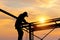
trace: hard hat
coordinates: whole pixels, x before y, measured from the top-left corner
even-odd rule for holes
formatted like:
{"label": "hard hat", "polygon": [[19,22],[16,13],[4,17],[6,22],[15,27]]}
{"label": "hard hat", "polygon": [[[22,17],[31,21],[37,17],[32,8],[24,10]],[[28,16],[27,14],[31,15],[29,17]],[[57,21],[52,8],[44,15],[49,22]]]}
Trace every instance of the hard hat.
{"label": "hard hat", "polygon": [[24,12],[23,14],[28,17],[28,16],[27,12]]}

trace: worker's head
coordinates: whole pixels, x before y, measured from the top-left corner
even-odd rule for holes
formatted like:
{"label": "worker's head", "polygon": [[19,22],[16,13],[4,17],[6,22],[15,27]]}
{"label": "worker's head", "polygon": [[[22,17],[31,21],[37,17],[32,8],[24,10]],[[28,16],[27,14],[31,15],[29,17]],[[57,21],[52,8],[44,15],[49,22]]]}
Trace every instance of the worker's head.
{"label": "worker's head", "polygon": [[20,18],[24,17],[28,17],[28,16],[27,12],[24,12],[18,16],[18,18],[22,17]]}
{"label": "worker's head", "polygon": [[28,16],[27,12],[24,12],[23,15],[27,17],[28,17]]}

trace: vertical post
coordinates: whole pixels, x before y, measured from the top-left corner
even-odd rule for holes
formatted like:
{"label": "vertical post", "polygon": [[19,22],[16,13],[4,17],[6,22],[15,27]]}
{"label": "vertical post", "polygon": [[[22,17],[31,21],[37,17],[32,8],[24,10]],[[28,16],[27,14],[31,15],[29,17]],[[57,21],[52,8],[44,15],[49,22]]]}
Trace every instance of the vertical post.
{"label": "vertical post", "polygon": [[29,40],[34,40],[34,38],[33,33],[34,35],[33,29],[31,23],[29,25]]}
{"label": "vertical post", "polygon": [[41,40],[43,40],[42,38]]}
{"label": "vertical post", "polygon": [[29,40],[31,40],[31,22],[29,25]]}
{"label": "vertical post", "polygon": [[[32,39],[30,40],[34,40],[34,36],[32,35],[31,34]],[[34,34],[33,30],[31,33],[32,34]]]}

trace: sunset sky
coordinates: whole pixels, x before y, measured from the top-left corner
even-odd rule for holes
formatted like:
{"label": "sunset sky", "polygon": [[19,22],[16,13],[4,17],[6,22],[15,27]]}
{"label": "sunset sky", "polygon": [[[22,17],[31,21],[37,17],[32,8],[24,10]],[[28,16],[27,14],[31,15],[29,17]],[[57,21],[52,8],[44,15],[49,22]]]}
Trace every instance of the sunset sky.
{"label": "sunset sky", "polygon": [[[52,18],[56,18],[60,17],[60,0],[0,0],[0,9],[1,9],[5,10],[14,15],[17,16],[22,13],[26,11],[27,12],[28,12],[29,17],[25,19],[29,22],[33,22],[38,21],[42,18],[51,19]],[[17,40],[17,35],[18,37],[17,32],[18,31],[16,31],[14,26],[15,24],[16,19],[13,18],[7,15],[2,13],[1,11],[0,14],[0,40]],[[60,29],[58,28],[56,29],[45,38],[44,40],[58,40],[60,37],[60,30],[59,32]],[[35,32],[35,36],[36,35],[42,38],[45,34],[49,32],[51,30],[45,30],[43,31],[39,31]],[[24,34],[23,40],[28,40],[28,36],[26,32]],[[40,40],[36,38],[35,38],[35,40]]]}

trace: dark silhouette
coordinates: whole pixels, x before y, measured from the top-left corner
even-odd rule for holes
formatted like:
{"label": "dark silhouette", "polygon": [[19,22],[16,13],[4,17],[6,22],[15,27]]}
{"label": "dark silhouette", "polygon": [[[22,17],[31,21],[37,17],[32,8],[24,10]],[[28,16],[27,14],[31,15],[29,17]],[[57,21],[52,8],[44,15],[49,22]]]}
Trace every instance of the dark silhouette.
{"label": "dark silhouette", "polygon": [[25,13],[19,15],[17,19],[15,25],[16,30],[17,28],[18,36],[18,40],[22,40],[23,34],[23,29],[22,31],[23,27],[23,24],[27,24],[29,22],[25,22],[27,21],[23,18],[28,17],[27,12],[23,12]]}

